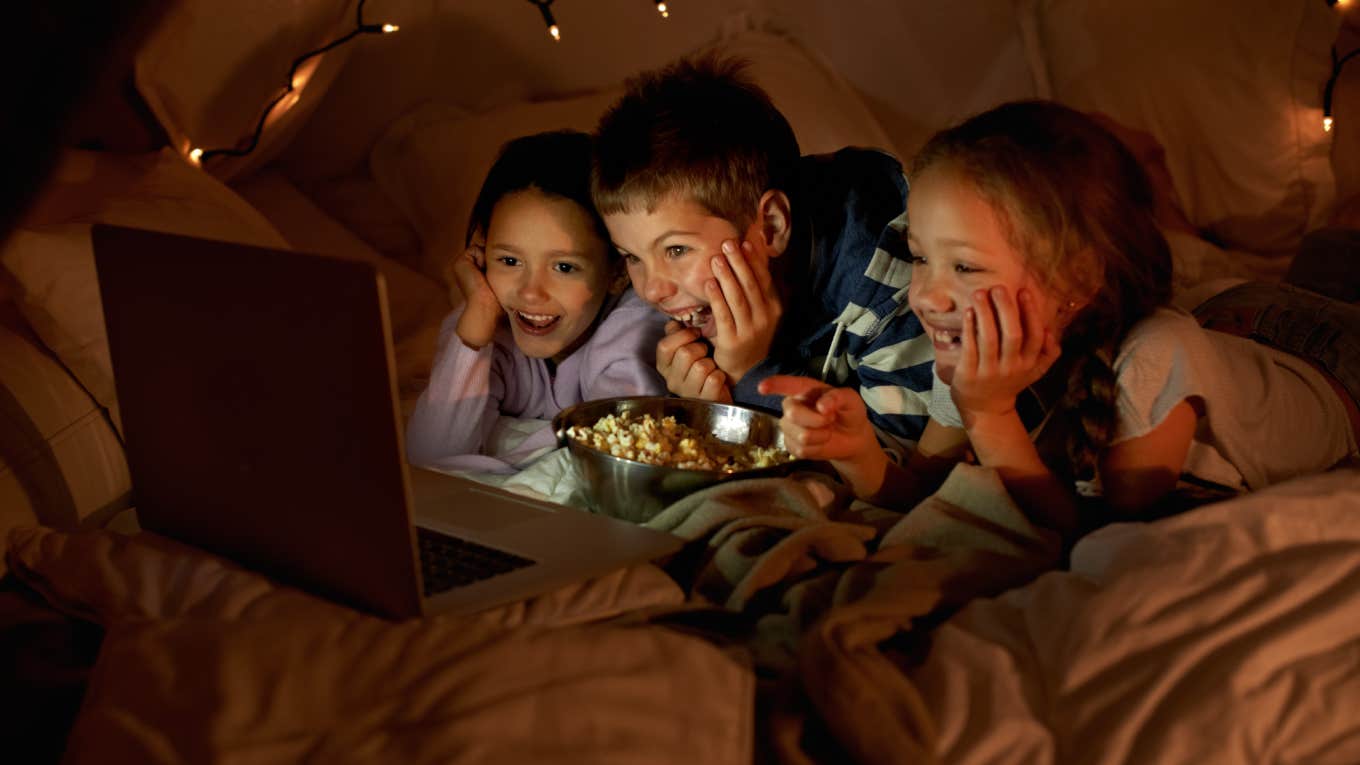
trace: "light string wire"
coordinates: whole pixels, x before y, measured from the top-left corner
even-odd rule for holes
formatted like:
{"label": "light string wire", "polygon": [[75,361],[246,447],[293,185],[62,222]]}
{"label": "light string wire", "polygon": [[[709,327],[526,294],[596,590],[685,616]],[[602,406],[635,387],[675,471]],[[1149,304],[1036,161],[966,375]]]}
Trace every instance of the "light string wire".
{"label": "light string wire", "polygon": [[269,118],[278,104],[290,95],[298,91],[297,74],[300,67],[309,60],[347,43],[360,35],[373,34],[384,34],[397,31],[399,27],[393,24],[376,24],[366,23],[364,19],[364,6],[368,0],[359,0],[356,10],[355,27],[350,32],[300,56],[293,61],[288,74],[286,86],[263,110],[248,142],[243,146],[236,148],[203,150],[194,148],[190,153],[190,158],[198,163],[216,156],[231,156],[238,157],[248,155],[257,148]]}

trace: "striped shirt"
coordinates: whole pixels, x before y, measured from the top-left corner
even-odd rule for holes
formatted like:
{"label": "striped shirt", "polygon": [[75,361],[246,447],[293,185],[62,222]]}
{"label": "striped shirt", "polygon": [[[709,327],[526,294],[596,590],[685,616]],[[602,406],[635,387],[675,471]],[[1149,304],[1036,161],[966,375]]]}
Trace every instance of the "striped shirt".
{"label": "striped shirt", "polygon": [[761,395],[755,389],[760,380],[775,373],[814,376],[836,386],[857,388],[866,403],[870,419],[888,446],[914,447],[928,419],[934,356],[932,344],[906,302],[911,270],[905,241],[907,184],[900,162],[888,154],[870,149],[848,148],[831,154],[802,157],[792,201],[795,233],[783,257],[807,259],[807,278],[800,277],[768,357],[738,382],[733,395],[737,402],[777,411],[781,398]]}

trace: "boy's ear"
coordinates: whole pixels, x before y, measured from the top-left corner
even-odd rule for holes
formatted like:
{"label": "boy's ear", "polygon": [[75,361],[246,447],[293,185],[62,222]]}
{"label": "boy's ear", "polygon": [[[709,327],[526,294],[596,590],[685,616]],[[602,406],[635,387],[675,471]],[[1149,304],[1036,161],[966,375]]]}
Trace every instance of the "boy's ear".
{"label": "boy's ear", "polygon": [[784,192],[771,188],[762,194],[757,207],[757,218],[759,229],[759,235],[770,252],[770,256],[777,256],[783,253],[788,246],[792,230],[791,205],[788,197]]}

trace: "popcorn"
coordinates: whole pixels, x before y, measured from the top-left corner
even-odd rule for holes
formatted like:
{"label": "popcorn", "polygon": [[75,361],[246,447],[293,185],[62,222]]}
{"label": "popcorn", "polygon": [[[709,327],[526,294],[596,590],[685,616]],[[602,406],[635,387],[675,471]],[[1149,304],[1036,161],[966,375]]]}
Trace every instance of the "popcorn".
{"label": "popcorn", "polygon": [[653,465],[728,473],[771,466],[791,461],[794,457],[782,448],[727,443],[711,435],[677,422],[673,415],[658,419],[649,414],[635,417],[626,412],[619,415],[607,414],[589,427],[580,425],[568,427],[567,435],[579,443],[615,456]]}

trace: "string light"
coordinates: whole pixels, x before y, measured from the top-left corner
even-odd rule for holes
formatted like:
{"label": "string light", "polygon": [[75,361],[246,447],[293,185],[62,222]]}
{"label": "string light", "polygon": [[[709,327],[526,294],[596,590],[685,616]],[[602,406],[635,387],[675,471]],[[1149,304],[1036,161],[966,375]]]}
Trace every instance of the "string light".
{"label": "string light", "polygon": [[549,33],[555,41],[560,41],[561,37],[560,29],[555,20],[550,8],[554,0],[527,0],[537,7],[543,19]]}
{"label": "string light", "polygon": [[1333,61],[1331,74],[1325,86],[1323,96],[1323,132],[1330,132],[1335,124],[1332,114],[1332,102],[1334,89],[1343,68],[1346,63],[1360,53],[1360,48],[1354,50],[1339,59],[1334,45],[1331,51],[1332,63]]}
{"label": "string light", "polygon": [[[561,31],[551,10],[554,0],[526,0],[531,4],[537,7],[547,28],[549,35],[556,41],[561,41]],[[664,0],[652,0],[658,13],[664,18],[669,18],[669,10],[668,3]]]}
{"label": "string light", "polygon": [[301,97],[300,90],[304,87],[319,64],[317,57],[362,35],[373,34],[390,34],[401,29],[398,25],[388,23],[380,24],[365,23],[364,8],[367,0],[359,0],[356,11],[355,27],[350,32],[300,56],[292,62],[284,89],[265,107],[248,142],[243,146],[227,149],[203,149],[195,146],[188,151],[188,157],[193,164],[200,166],[205,161],[216,156],[244,156],[256,150],[265,126],[299,102]]}

